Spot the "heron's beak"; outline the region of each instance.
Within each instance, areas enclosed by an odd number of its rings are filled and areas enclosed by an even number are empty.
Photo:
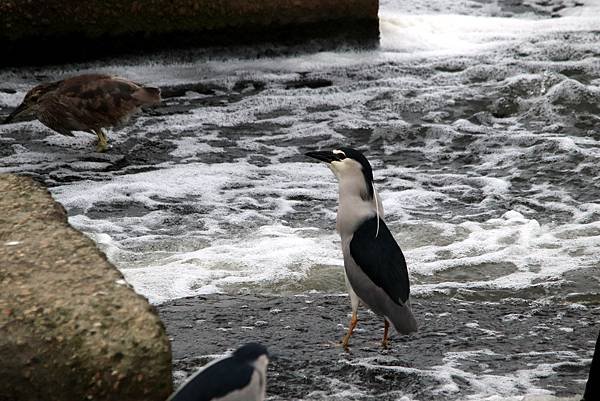
[[[315,152],[307,152],[306,155],[307,156],[329,163],[333,161],[338,160],[337,156],[331,151],[317,151]]]
[[[8,124],[12,123],[21,115],[26,113],[29,109],[25,103],[21,103],[2,123],[3,124]]]

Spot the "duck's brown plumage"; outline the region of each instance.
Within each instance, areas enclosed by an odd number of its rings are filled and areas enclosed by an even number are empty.
[[[100,140],[99,147],[106,144],[106,138],[101,129],[114,126],[124,122],[143,106],[150,106],[160,103],[160,89],[151,87],[146,87],[126,79],[100,74],[87,74],[73,77],[63,80],[39,85],[33,88],[28,92],[20,106],[6,119],[4,123],[10,123],[20,114],[27,112],[33,115],[46,126],[63,135],[72,135],[72,131],[83,131],[97,134]]]

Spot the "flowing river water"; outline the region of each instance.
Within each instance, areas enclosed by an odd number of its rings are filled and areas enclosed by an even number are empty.
[[[204,52],[185,57],[127,58],[88,64],[0,71],[0,112],[7,115],[34,83],[89,71],[112,73],[162,88],[164,100],[160,107],[144,112],[131,124],[108,135],[113,148],[105,154],[94,153],[94,137],[79,132],[74,139],[54,134],[37,122],[0,126],[0,171],[31,175],[47,183],[54,197],[67,208],[71,225],[92,237],[138,292],[157,304],[189,296],[219,293],[277,295],[311,293],[340,294],[345,292],[339,236],[335,231],[337,184],[329,169],[304,157],[305,151],[350,146],[363,150],[373,165],[375,182],[383,202],[387,223],[405,253],[412,281],[412,295],[418,299],[450,299],[476,303],[500,303],[510,299],[533,306],[559,304],[592,316],[588,323],[598,323],[600,267],[600,3],[596,1],[380,1],[381,48],[373,50],[340,49],[336,51],[252,57],[251,52],[219,54]],[[557,392],[531,378],[503,389],[483,388],[503,374],[497,375],[455,391],[442,386],[417,400],[440,394],[446,399],[495,399]],[[579,376],[569,381],[567,395],[581,388],[595,338],[588,338],[589,351],[562,355],[578,368]],[[548,363],[541,357],[530,370],[547,378]],[[487,350],[473,349],[467,357],[448,355],[448,366]],[[577,327],[564,326],[561,333],[577,333]],[[395,400],[411,395],[394,393]]]

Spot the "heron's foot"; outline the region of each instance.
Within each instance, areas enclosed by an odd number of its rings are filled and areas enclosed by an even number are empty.
[[[93,130],[93,132],[97,135],[98,139],[97,146],[97,151],[100,152],[104,152],[109,149],[108,143],[108,139],[106,133],[101,129]]]
[[[381,345],[383,349],[388,349],[389,347],[389,343],[388,339],[384,339],[383,341],[382,339]]]
[[[388,347],[388,341],[389,327],[389,323],[387,319],[384,319],[384,333],[382,341],[382,345],[383,349],[387,349]]]
[[[349,340],[350,336],[348,335],[345,335],[340,343],[338,343],[338,346],[342,346],[344,349],[344,351],[349,352]]]
[[[357,315],[355,311],[353,311],[352,315],[347,334],[346,334],[342,340],[342,345],[347,352],[348,350],[348,346],[350,338],[351,337],[356,326],[358,321]]]

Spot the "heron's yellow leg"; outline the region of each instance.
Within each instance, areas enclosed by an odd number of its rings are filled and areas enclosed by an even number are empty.
[[[350,338],[356,326],[358,321],[356,312],[354,311],[353,311],[348,331],[346,335],[344,337],[342,341],[342,344],[345,349],[347,349]]]
[[[388,346],[388,337],[389,323],[387,319],[384,319],[384,334],[382,342],[382,346],[383,348],[387,348]]]
[[[103,152],[107,150],[108,146],[108,140],[106,135],[101,128],[98,129],[93,132],[98,136],[97,151],[99,152]]]

